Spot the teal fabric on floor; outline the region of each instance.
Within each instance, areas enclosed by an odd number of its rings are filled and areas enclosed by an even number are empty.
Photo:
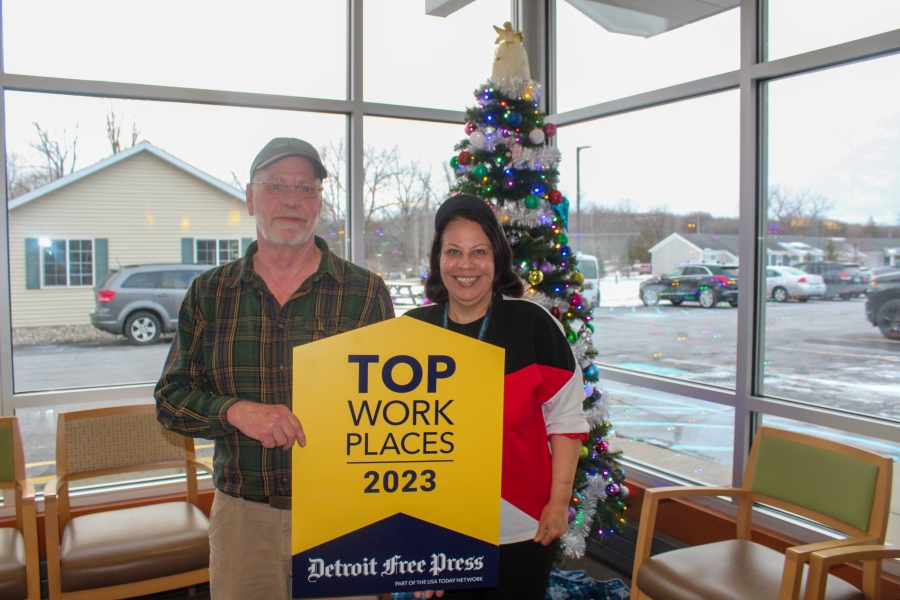
[[[550,584],[547,591],[546,600],[626,600],[630,598],[630,591],[627,585],[617,578],[607,581],[598,581],[587,576],[584,571],[566,571],[554,568],[551,572]]]
[[[566,571],[555,568],[551,572],[550,584],[547,591],[546,600],[628,600],[630,596],[630,591],[627,585],[618,579],[600,582],[587,576],[584,571]],[[392,600],[414,600],[413,592],[392,593]]]

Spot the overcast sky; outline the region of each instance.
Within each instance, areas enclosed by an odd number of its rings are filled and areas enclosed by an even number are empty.
[[[60,0],[3,0],[4,62],[8,72],[334,98],[346,97],[346,3],[299,0],[292,2],[257,1],[252,12],[244,2],[191,2],[164,0],[149,4],[110,0],[73,3]],[[900,219],[900,55],[775,82],[769,88],[769,171],[771,183],[825,195],[834,201],[832,216],[848,221],[894,223]],[[739,93],[732,91],[560,129],[559,145],[563,153],[561,190],[575,198],[575,146],[592,146],[581,153],[582,199],[610,206],[627,197],[643,209],[665,205],[678,214],[700,209],[722,217],[738,215]],[[84,167],[109,155],[104,118],[110,105],[127,120],[138,119],[143,138],[216,177],[230,181],[232,171],[244,182],[253,156],[272,136],[289,135],[305,138],[319,146],[339,141],[344,134],[344,116],[194,105],[96,99],[10,92],[6,94],[7,150],[33,159],[28,144],[36,139],[32,120],[57,133],[78,131],[78,167]],[[479,0],[445,19],[424,16],[423,0],[365,0],[365,97],[371,101],[462,110],[472,103],[472,90],[489,75],[495,36],[491,27],[509,19],[509,0]],[[559,44],[559,108],[564,111],[739,68],[739,13],[736,9],[649,39],[608,33],[562,0],[558,4]],[[895,0],[856,0],[850,15],[843,0],[772,0],[769,54],[776,58],[900,27],[900,3]],[[398,146],[405,157],[431,166],[437,178],[464,133],[461,126],[368,118],[365,127],[366,144],[380,147]]]

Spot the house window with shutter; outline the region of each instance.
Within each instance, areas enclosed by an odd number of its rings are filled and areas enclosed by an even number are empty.
[[[221,265],[238,259],[241,255],[241,240],[237,239],[196,239],[196,264]]]
[[[91,287],[94,282],[94,273],[93,240],[87,240],[41,239],[39,243],[41,250],[40,254],[41,258],[42,287]]]

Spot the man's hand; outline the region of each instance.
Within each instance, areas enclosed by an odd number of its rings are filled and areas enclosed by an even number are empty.
[[[251,401],[241,400],[229,407],[226,416],[228,422],[250,438],[260,441],[264,447],[270,449],[279,446],[289,451],[295,442],[304,447],[306,443],[305,435],[301,423],[285,405],[267,405]]]

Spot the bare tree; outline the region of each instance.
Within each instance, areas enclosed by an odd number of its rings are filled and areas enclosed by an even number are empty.
[[[67,142],[65,129],[63,129],[61,142],[54,138],[49,131],[42,129],[38,122],[33,122],[38,134],[38,143],[33,142],[29,145],[40,154],[45,164],[48,181],[53,181],[62,177],[68,173],[74,172],[77,156],[78,125],[76,123],[76,131],[71,146]]]
[[[47,174],[44,169],[40,167],[36,168],[26,163],[24,159],[17,153],[13,152],[8,154],[6,163],[7,167],[7,190],[8,198],[12,199],[30,192],[42,186],[50,181]]]
[[[792,190],[782,185],[774,185],[769,188],[768,197],[768,211],[769,219],[777,223],[779,232],[783,234],[800,234],[812,236],[817,236],[821,234],[821,229],[829,211],[833,209],[835,202],[820,194],[815,194],[808,190]]]
[[[121,132],[122,126],[121,117],[116,114],[112,106],[109,106],[106,118],[106,128],[107,138],[111,145],[112,155],[126,149],[133,147],[137,142],[140,136],[141,130],[134,118],[132,121],[132,125],[130,145],[124,148],[121,141]]]

